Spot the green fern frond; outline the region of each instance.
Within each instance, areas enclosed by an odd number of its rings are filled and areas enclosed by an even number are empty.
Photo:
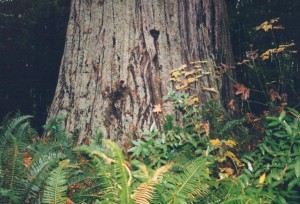
[[[128,175],[130,171],[126,165],[124,156],[120,148],[113,142],[106,140],[104,141],[105,149],[101,146],[93,144],[93,143],[89,146],[83,145],[75,148],[74,150],[80,153],[88,155],[91,159],[91,164],[94,169],[97,173],[97,177],[101,180],[102,187],[101,191],[97,192],[98,197],[94,196],[94,194],[86,191],[84,189],[74,196],[75,198],[74,200],[79,197],[87,199],[91,196],[91,199],[96,198],[102,201],[106,201],[109,203],[131,203],[130,195],[129,190],[130,186],[128,186],[130,180]]]
[[[34,132],[31,132],[31,128],[28,121],[31,116],[18,116],[13,119],[7,121],[2,128],[0,138],[1,136],[0,147],[1,150],[0,155],[0,162],[2,173],[3,180],[2,180],[0,188],[10,191],[14,192],[14,195],[19,195],[19,191],[18,187],[20,182],[25,174],[25,166],[23,163],[23,154],[26,148],[31,142],[30,138],[31,138]],[[0,202],[9,203],[14,202],[11,198],[8,197],[4,198],[0,198]]]
[[[244,118],[240,118],[242,119],[231,120],[226,123],[223,127],[220,132],[220,134],[224,134],[222,133],[232,130],[246,121],[246,119]]]
[[[241,187],[235,181],[231,179],[224,179],[217,182],[217,186],[214,188],[212,188],[210,192],[205,199],[206,199],[206,202],[205,203],[213,204],[214,203],[223,203],[223,201],[227,199],[231,196],[233,196],[233,198],[236,198],[237,196],[244,195],[244,194]]]
[[[52,171],[49,176],[46,180],[46,184],[45,189],[43,195],[43,203],[47,204],[51,203],[52,204],[65,204],[67,196],[66,197],[68,187],[67,183],[67,176],[68,172],[69,160],[64,160],[60,162],[59,161],[59,166]]]
[[[45,132],[48,138],[52,141],[58,141],[61,143],[69,143],[69,139],[67,134],[64,128],[63,123],[64,117],[62,116],[57,116],[48,121],[46,125],[44,125]]]
[[[236,180],[232,179],[224,179],[218,181],[218,185],[210,190],[210,192],[200,203],[216,204],[220,203],[225,204],[245,204],[252,203],[250,204],[273,203],[271,202],[273,201],[266,196],[263,200],[262,197],[258,196],[254,193],[250,195],[248,195],[245,193],[243,188]]]
[[[6,122],[6,124],[3,128],[0,135],[1,139],[0,144],[0,148],[4,149],[5,151],[9,147],[11,139],[12,136],[16,138],[17,140],[17,145],[20,147],[24,147],[30,143],[32,135],[36,132],[31,129],[31,128],[28,120],[32,117],[30,116],[19,116]]]
[[[122,151],[116,143],[109,140],[104,140],[104,143],[107,150],[109,150],[110,154],[113,157],[111,158],[107,155],[103,154],[103,153],[98,155],[101,157],[106,161],[107,161],[112,164],[113,170],[114,168],[113,172],[115,176],[114,181],[120,190],[118,194],[119,194],[119,198],[121,203],[127,204],[132,203],[132,201],[130,197],[131,193],[131,188],[130,188],[132,181],[132,177],[131,172],[126,163],[124,155]]]
[[[16,138],[15,139],[12,135],[11,139],[12,145],[9,151],[10,151],[9,156],[10,154],[10,161],[11,161],[8,165],[9,170],[8,170],[10,173],[6,175],[6,181],[9,188],[10,189],[12,189],[15,184],[16,180],[17,180],[16,176],[18,175],[17,169],[17,165],[18,159],[19,149],[17,145]]]
[[[12,132],[12,133],[17,130],[20,126],[20,125],[24,125],[23,124],[28,122],[30,118],[31,120],[32,116],[26,115],[22,116],[17,116],[9,122],[8,127],[10,132]]]
[[[172,197],[169,201],[169,203],[173,203],[180,202],[183,200],[193,200],[197,198],[202,197],[207,194],[208,190],[207,182],[209,179],[208,161],[204,158],[198,158],[186,166],[185,170],[181,173],[177,174],[170,174],[168,179],[166,180],[173,186],[173,190],[169,194],[173,196]]]
[[[8,148],[3,150],[1,157],[2,162],[1,163],[3,170],[3,175],[4,179],[2,184],[2,188],[15,193],[13,194],[17,196],[17,186],[20,179],[24,173],[23,168],[24,170],[24,166],[20,162],[22,159],[22,154],[20,154],[20,150],[18,146],[17,145],[17,141],[15,137],[11,136],[7,146]],[[3,199],[5,200],[0,199],[1,202],[10,203],[14,197],[8,197],[10,200]]]
[[[238,195],[240,196],[232,197],[231,197],[221,203],[224,204],[251,204],[249,203],[254,204],[262,204],[260,203],[269,204],[267,203],[271,204],[273,202],[269,201],[271,202],[262,202],[262,200],[252,197],[243,195]]]
[[[49,176],[52,170],[56,168],[59,164],[59,160],[65,157],[59,153],[48,153],[50,154],[38,155],[34,155],[35,158],[33,159],[32,163],[29,168],[25,180],[24,178],[21,182],[22,185],[19,188],[21,194],[23,199],[24,200],[28,202],[32,203],[37,200],[39,200],[40,194],[43,190],[45,185],[45,181]]]
[[[0,201],[4,201],[6,199],[12,201],[14,203],[20,203],[20,197],[17,195],[16,194],[13,190],[1,189],[0,187]]]

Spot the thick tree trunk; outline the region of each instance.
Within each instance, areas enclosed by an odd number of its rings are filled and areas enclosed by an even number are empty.
[[[163,119],[163,114],[153,113],[153,105],[162,103],[162,97],[166,95],[170,70],[184,64],[199,60],[205,60],[209,62],[203,67],[214,74],[210,76],[202,78],[200,84],[207,87],[220,89],[221,85],[214,77],[216,65],[222,64],[230,64],[232,57],[229,38],[225,0],[87,0],[72,0],[65,49],[60,70],[59,79],[54,100],[49,112],[49,118],[59,114],[64,115],[66,130],[73,134],[79,136],[79,143],[97,127],[101,128],[106,138],[121,141],[131,136],[136,132],[148,127],[155,122],[159,127]],[[204,90],[200,96],[211,97],[216,94]],[[226,84],[224,93],[228,94],[228,84]],[[218,94],[214,97],[218,99]]]

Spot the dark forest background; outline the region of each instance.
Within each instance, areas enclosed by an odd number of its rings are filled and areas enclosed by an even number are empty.
[[[0,118],[2,119],[10,113],[13,114],[19,111],[22,114],[27,114],[35,116],[32,122],[34,127],[39,128],[44,124],[47,116],[47,110],[51,103],[56,86],[60,62],[63,52],[67,24],[69,12],[70,0],[0,0]],[[247,57],[246,52],[252,49],[260,53],[269,48],[274,42],[274,38],[268,32],[257,32],[254,28],[263,22],[270,19],[280,17],[280,23],[286,28],[283,30],[276,31],[276,41],[281,42],[295,42],[294,50],[299,50],[300,40],[300,0],[227,0],[230,22],[231,37],[233,45],[234,54],[236,62],[240,62]],[[288,81],[286,82],[287,86],[282,86],[282,92],[287,92],[289,96],[289,105],[299,109],[300,93],[300,81],[299,58],[296,51],[294,56],[288,61],[289,65],[290,74],[283,79]],[[242,66],[237,66],[233,65],[236,73],[238,82],[244,84],[248,87],[255,87],[258,82],[254,75],[249,70]],[[264,65],[267,76],[271,77],[274,70],[272,62]],[[254,103],[250,107],[254,113],[259,114],[265,107]],[[262,92],[253,92],[252,97],[253,102],[262,98]],[[262,101],[262,104],[267,101]]]

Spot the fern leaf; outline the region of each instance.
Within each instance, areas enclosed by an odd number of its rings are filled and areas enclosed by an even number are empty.
[[[157,184],[157,181],[149,181],[145,183],[143,183],[135,190],[133,195],[133,199],[136,204],[150,204],[150,202],[153,198],[153,195],[156,189],[154,186]]]
[[[130,169],[127,167],[125,159],[123,154],[121,150],[117,145],[118,144],[108,140],[104,140],[105,149],[98,145],[92,144],[89,146],[84,145],[79,147],[75,147],[75,151],[87,154],[88,156],[92,158],[92,165],[96,168],[98,178],[100,179],[103,187],[99,193],[101,197],[101,202],[112,203],[132,203],[132,199],[130,198],[131,190],[131,186],[132,178]],[[106,165],[102,165],[105,161]]]
[[[232,130],[236,127],[240,125],[246,121],[246,119],[245,118],[241,118],[241,119],[232,120],[226,123],[222,129],[221,128],[220,134],[223,134],[224,132]]]
[[[220,203],[225,204],[246,204],[251,203],[255,204],[266,203],[272,203],[272,198],[269,196],[257,195],[253,192],[249,195],[245,194],[243,187],[235,180],[233,179],[224,179],[218,181],[218,185],[213,189],[209,192],[209,193],[202,202],[203,203],[215,204]]]
[[[116,179],[115,181],[117,182],[121,189],[120,188],[119,196],[121,203],[127,204],[132,203],[132,201],[130,197],[131,193],[131,189],[130,187],[132,180],[130,169],[127,167],[124,155],[121,150],[116,143],[109,140],[104,140],[107,149],[110,150],[112,156],[115,161],[114,162],[114,167],[116,174]],[[102,154],[102,157],[104,157],[104,154]]]
[[[134,192],[133,196],[132,196],[135,203],[138,204],[150,204],[150,202],[154,197],[154,193],[156,189],[155,186],[159,183],[162,178],[163,174],[164,174],[169,171],[172,165],[173,164],[168,164],[166,165],[161,167],[154,171],[154,174],[152,178],[150,177],[149,176],[148,171],[146,171],[146,169],[145,165],[141,165],[140,167],[142,171],[146,173],[145,176],[148,176],[148,180],[145,182],[139,185],[137,189]]]
[[[48,204],[48,203],[55,204],[65,204],[67,199],[66,195],[68,186],[67,183],[67,175],[68,173],[67,168],[70,161],[68,160],[64,160],[62,161],[61,161],[58,167],[53,170],[47,179],[45,189],[43,195],[43,203]]]
[[[32,118],[32,116],[26,115],[22,116],[20,116],[15,118],[10,122],[8,126],[11,132],[15,131],[19,126],[27,122],[28,122],[28,120]]]
[[[39,199],[40,193],[43,189],[45,184],[45,178],[48,178],[52,170],[56,168],[58,166],[61,155],[56,153],[48,153],[50,154],[40,155],[36,155],[34,156],[38,158],[34,158],[32,163],[29,168],[28,171],[26,178],[22,180],[22,184],[19,188],[21,193],[24,200],[31,203]]]
[[[0,188],[0,199],[1,197],[0,201],[3,201],[2,197],[3,198],[8,198],[8,200],[10,200],[14,203],[20,203],[20,198],[19,196],[15,194],[15,192],[11,190],[3,189]]]
[[[209,172],[207,168],[207,160],[204,158],[199,158],[194,161],[186,166],[186,168],[182,173],[178,174],[174,174],[170,175],[169,182],[171,184],[176,187],[174,189],[170,194],[173,195],[170,202],[176,202],[180,200],[192,200],[196,198],[202,197],[207,194],[208,190],[208,186],[206,184],[209,178]]]

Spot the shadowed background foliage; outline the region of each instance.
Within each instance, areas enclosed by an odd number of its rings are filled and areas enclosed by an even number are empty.
[[[41,0],[37,1],[33,0],[16,0],[6,1],[0,1],[0,67],[1,71],[0,78],[0,116],[1,120],[7,113],[19,111],[23,114],[29,114],[34,116],[33,123],[35,127],[41,127],[45,122],[48,107],[52,100],[56,86],[59,67],[60,62],[63,51],[69,10],[69,0]]]

